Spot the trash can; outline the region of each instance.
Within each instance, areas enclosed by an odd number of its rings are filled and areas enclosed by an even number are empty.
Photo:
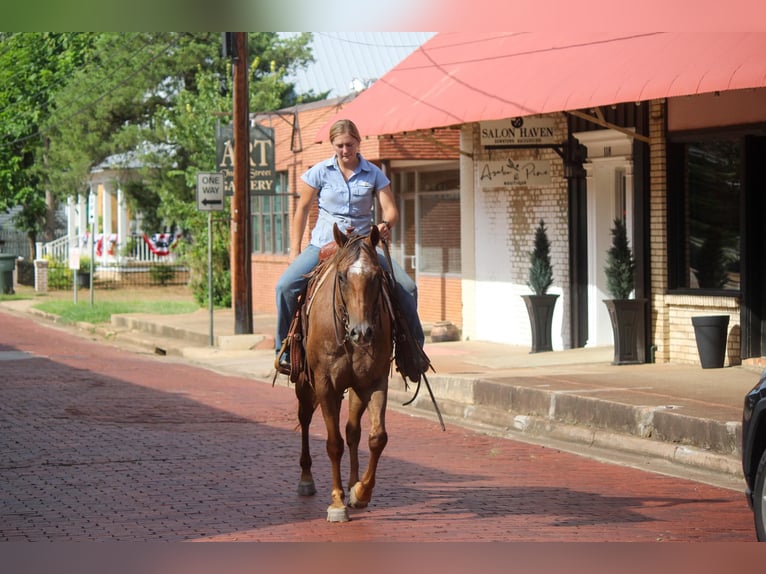
[[[6,254],[0,253],[0,294],[10,294],[14,293],[13,284],[13,272],[15,268],[15,264],[17,257],[13,254]]]
[[[714,316],[697,316],[692,318],[697,346],[702,368],[722,368],[724,364],[726,349],[729,315],[716,315]]]

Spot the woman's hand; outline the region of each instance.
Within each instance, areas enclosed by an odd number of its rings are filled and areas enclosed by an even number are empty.
[[[387,221],[383,221],[377,225],[381,239],[387,242],[391,241],[391,227]]]

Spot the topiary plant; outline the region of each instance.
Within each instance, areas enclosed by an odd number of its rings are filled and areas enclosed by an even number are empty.
[[[530,261],[529,276],[527,284],[535,295],[544,295],[553,282],[552,268],[550,256],[550,243],[547,236],[547,231],[543,220],[541,218],[535,232],[534,247],[533,251],[529,253]]]
[[[607,254],[607,262],[605,268],[607,280],[607,289],[614,299],[629,299],[634,289],[634,280],[635,262],[628,242],[626,226],[622,219],[616,218],[611,232],[612,236],[612,245]]]

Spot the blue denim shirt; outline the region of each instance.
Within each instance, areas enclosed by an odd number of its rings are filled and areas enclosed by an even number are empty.
[[[369,162],[358,153],[359,164],[347,184],[340,170],[335,156],[314,165],[302,175],[302,180],[313,188],[318,190],[319,217],[311,235],[311,244],[320,247],[334,240],[332,231],[334,223],[338,223],[339,228],[345,232],[352,226],[356,234],[367,234],[370,230],[376,191],[390,184],[388,177],[375,165]]]

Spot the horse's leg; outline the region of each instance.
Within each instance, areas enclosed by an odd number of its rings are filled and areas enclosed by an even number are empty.
[[[298,416],[301,427],[301,437],[302,443],[300,461],[301,471],[301,475],[298,487],[298,494],[302,496],[310,496],[316,493],[315,485],[311,471],[312,463],[309,444],[309,429],[315,407],[315,396],[310,384],[304,382],[296,384],[296,393],[299,403]]]
[[[346,442],[349,448],[350,466],[350,471],[348,485],[349,489],[355,485],[359,480],[359,461],[358,448],[361,437],[361,418],[366,407],[366,401],[363,401],[353,389],[349,389],[349,414],[346,426]]]
[[[344,500],[345,496],[341,478],[341,460],[344,448],[343,441],[340,431],[340,410],[342,394],[336,393],[329,382],[321,385],[317,382],[316,388],[327,430],[327,440],[326,445],[327,453],[331,463],[333,486],[331,496],[331,504],[327,510],[327,521],[332,522],[345,522],[349,520],[348,513]]]
[[[362,508],[367,506],[371,498],[373,489],[375,485],[375,478],[378,462],[388,439],[385,427],[385,416],[387,397],[387,379],[371,394],[368,408],[370,423],[369,447],[370,455],[368,466],[361,480],[349,489],[349,505],[356,508]]]

